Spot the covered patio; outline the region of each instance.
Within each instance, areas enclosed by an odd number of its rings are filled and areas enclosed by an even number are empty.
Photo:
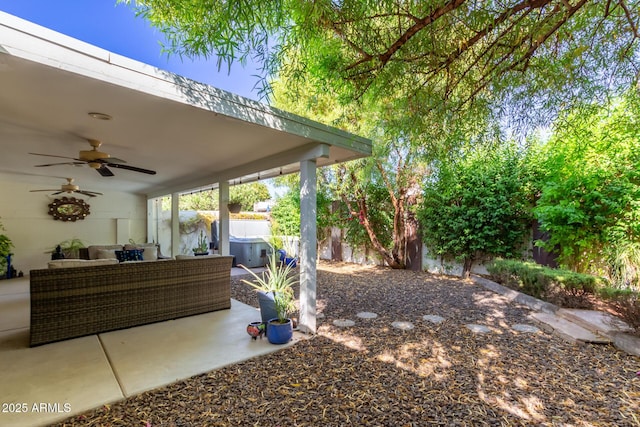
[[[315,333],[316,229],[315,213],[316,195],[316,168],[366,156],[371,153],[371,141],[120,56],[4,13],[0,12],[0,136],[2,155],[0,159],[0,179],[6,182],[4,190],[0,185],[0,195],[9,194],[17,203],[0,211],[3,223],[15,245],[15,259],[25,271],[44,267],[42,232],[52,235],[51,239],[80,235],[91,244],[121,243],[143,235],[147,241],[155,240],[151,215],[153,199],[172,196],[172,235],[170,248],[163,248],[166,254],[177,255],[178,217],[178,196],[182,193],[205,188],[218,189],[220,206],[220,254],[229,254],[229,213],[226,209],[230,185],[251,182],[289,173],[301,173],[301,241],[300,264],[302,290],[300,327],[307,332]],[[89,227],[50,221],[45,224],[46,216],[25,221],[24,210],[32,216],[35,209],[46,209],[47,199],[42,193],[29,193],[31,189],[51,188],[63,177],[72,176],[82,188],[105,193],[97,203],[109,205],[100,212],[101,222]],[[111,177],[102,176],[89,167],[56,166],[34,168],[39,164],[66,160],[30,155],[36,153],[73,159],[80,150],[89,150],[87,139],[101,140],[100,150],[133,166],[158,171],[154,176],[117,168]],[[108,201],[114,192],[144,197],[147,202],[146,219],[135,217],[136,206],[122,208],[118,200]]]
[[[300,258],[301,294],[300,330],[311,334],[316,332],[316,227],[315,216],[316,168],[370,155],[371,141],[149,66],[0,12],[0,199],[0,221],[14,244],[15,265],[26,277],[0,281],[0,388],[4,392],[3,403],[27,404],[28,415],[15,405],[0,415],[0,425],[40,425],[198,373],[280,349],[264,340],[251,341],[243,328],[258,315],[255,308],[232,300],[232,309],[29,348],[29,270],[45,268],[53,243],[76,237],[88,244],[109,244],[155,240],[152,207],[156,199],[169,196],[172,200],[171,243],[161,249],[166,256],[178,254],[178,195],[205,188],[219,190],[220,214],[220,254],[229,254],[229,186],[300,172],[301,184],[302,229]],[[71,176],[81,188],[105,194],[91,199],[91,216],[76,222],[53,221],[46,212],[53,195],[30,191],[57,187]],[[34,166],[48,163],[73,162],[79,151],[90,150],[89,138],[103,142],[99,150],[126,161],[126,165],[157,171],[153,175],[117,168],[111,176],[103,176],[87,165]],[[46,154],[52,157],[35,156],[28,153]],[[231,275],[244,272],[234,268]]]

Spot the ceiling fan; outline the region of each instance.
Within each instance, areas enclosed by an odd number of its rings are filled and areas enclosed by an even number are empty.
[[[60,158],[74,160],[71,162],[53,163],[49,164],[36,165],[36,167],[45,167],[59,165],[82,165],[86,164],[97,171],[101,176],[114,176],[113,172],[106,166],[148,174],[155,175],[156,171],[141,168],[125,164],[124,160],[113,158],[107,153],[98,150],[102,144],[99,140],[88,139],[89,144],[93,147],[91,150],[83,150],[79,152],[79,156],[76,158],[65,156],[45,154],[35,153],[28,154],[43,156]]]
[[[94,197],[98,195],[102,195],[102,193],[84,190],[80,190],[80,186],[73,184],[74,178],[66,178],[67,183],[62,185],[59,189],[50,189],[34,190],[30,190],[30,192],[35,192],[54,191],[53,195],[56,195],[64,193],[77,193],[85,195],[90,197]]]

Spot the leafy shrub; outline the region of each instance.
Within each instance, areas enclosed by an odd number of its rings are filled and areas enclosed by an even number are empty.
[[[610,268],[610,278],[620,286],[637,281],[637,269],[639,257],[638,245],[640,241],[640,157],[637,150],[640,137],[640,129],[638,125],[640,98],[637,91],[633,90],[611,105],[594,108],[581,108],[570,113],[558,123],[557,131],[544,147],[546,161],[540,166],[543,173],[540,198],[534,211],[543,231],[549,233],[549,239],[538,244],[548,250],[558,253],[558,262],[574,271],[607,274]]]
[[[535,263],[515,260],[495,260],[486,267],[493,278],[504,285],[535,297],[548,300],[552,295],[562,291],[576,297],[586,294],[593,294],[604,285],[603,279],[590,275],[577,273],[567,270],[550,268]]]
[[[496,260],[486,266],[493,280],[524,293],[564,307],[585,308],[593,308],[593,302],[594,296],[609,304],[628,325],[635,329],[636,334],[640,334],[640,293],[630,288],[622,289],[612,286],[604,279],[590,275],[577,273],[567,270],[549,268],[534,263],[515,260]]]
[[[468,153],[454,163],[441,163],[435,168],[434,177],[425,183],[423,201],[418,211],[418,216],[423,229],[423,241],[432,252],[440,256],[455,258],[464,262],[463,277],[468,277],[473,262],[485,256],[515,257],[520,255],[531,226],[531,203],[533,195],[531,164],[513,143],[500,148],[490,147]]]

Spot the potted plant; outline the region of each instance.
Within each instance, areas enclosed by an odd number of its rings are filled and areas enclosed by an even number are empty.
[[[283,236],[283,249],[285,252],[285,256],[282,261],[289,265],[293,268],[296,268],[297,264],[297,259],[296,255],[298,252],[297,248],[298,246],[298,239],[294,236]]]
[[[232,199],[234,200],[229,200],[229,202],[227,205],[228,209],[230,213],[238,213],[242,210],[242,205],[239,200]]]
[[[192,250],[196,256],[199,255],[207,255],[209,250],[208,245],[208,244],[204,231],[201,230],[200,233],[197,244],[197,247],[193,248]]]
[[[269,261],[265,272],[260,276],[246,267],[240,265],[253,276],[254,281],[241,280],[257,290],[262,320],[267,325],[266,336],[272,344],[282,344],[287,342],[291,339],[293,332],[293,322],[288,316],[295,309],[293,285],[298,281],[290,264],[280,264],[276,254],[273,250],[269,256]]]
[[[72,238],[59,243],[58,245],[48,252],[53,254],[57,252],[57,247],[60,247],[60,251],[64,258],[69,259],[75,259],[79,258],[80,254],[79,253],[81,248],[85,248],[85,244],[81,240],[77,238]]]

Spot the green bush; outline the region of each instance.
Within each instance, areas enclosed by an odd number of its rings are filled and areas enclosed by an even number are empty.
[[[530,232],[531,224],[531,203],[535,194],[532,181],[533,172],[530,159],[521,153],[516,144],[510,143],[500,147],[484,147],[471,152],[451,163],[435,164],[433,179],[426,180],[422,202],[417,212],[422,228],[423,241],[432,253],[464,262],[463,277],[468,277],[474,261],[488,256],[515,257],[522,253],[522,246]]]
[[[535,263],[515,260],[495,260],[486,267],[493,279],[511,288],[516,289],[526,294],[543,299],[547,296],[559,290],[565,291],[573,295],[594,294],[607,283],[604,280],[595,276],[577,273],[568,270],[548,268]]]
[[[630,288],[622,289],[610,285],[605,279],[591,275],[576,273],[568,270],[548,268],[534,263],[515,260],[496,260],[486,266],[492,279],[508,287],[538,298],[566,307],[593,308],[590,301],[594,295],[601,300],[607,301],[610,306],[615,308],[620,317],[630,326],[635,329],[636,333],[640,333],[640,293]]]

